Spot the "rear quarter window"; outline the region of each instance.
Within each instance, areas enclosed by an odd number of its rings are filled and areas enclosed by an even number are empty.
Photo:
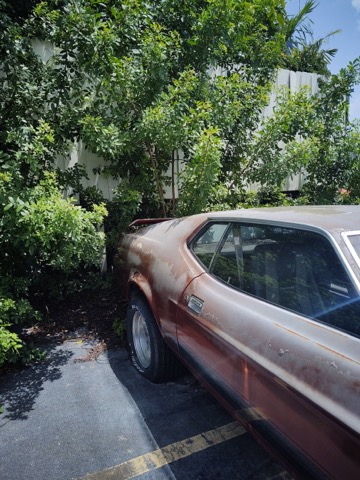
[[[210,267],[211,263],[218,246],[221,241],[228,226],[227,223],[208,224],[206,228],[193,242],[191,248],[194,254],[206,268]]]

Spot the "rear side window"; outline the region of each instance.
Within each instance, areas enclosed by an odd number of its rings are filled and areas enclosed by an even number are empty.
[[[353,334],[360,335],[360,307],[359,298],[348,275],[335,250],[328,239],[317,233],[295,229],[264,225],[264,226],[234,223],[222,231],[222,235],[212,247],[211,260],[207,262],[211,274],[230,286],[269,302],[339,328]],[[211,226],[211,231],[216,228],[215,224]],[[199,251],[194,249],[195,255]]]
[[[221,241],[228,226],[228,223],[217,223],[208,225],[205,231],[193,242],[192,249],[193,252],[196,256],[206,268],[209,268],[215,253]]]

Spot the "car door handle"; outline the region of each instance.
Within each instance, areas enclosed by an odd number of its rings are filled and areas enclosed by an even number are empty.
[[[188,301],[188,308],[195,312],[197,315],[200,314],[204,303],[204,301],[197,297],[193,295],[192,294],[189,300],[188,300],[188,296],[186,296]]]

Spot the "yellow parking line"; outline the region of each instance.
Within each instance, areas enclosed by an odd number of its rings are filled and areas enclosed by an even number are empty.
[[[91,473],[78,480],[127,480],[150,471],[154,470],[208,448],[246,433],[245,428],[241,426],[236,422],[232,422],[226,425],[166,446],[162,449],[158,449],[97,473]]]

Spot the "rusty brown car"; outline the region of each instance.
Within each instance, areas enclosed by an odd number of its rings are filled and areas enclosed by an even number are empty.
[[[314,206],[269,208],[208,213],[169,221],[144,220],[135,222],[135,231],[126,234],[120,243],[117,258],[119,274],[127,286],[129,305],[127,316],[127,333],[133,364],[142,375],[153,382],[163,381],[176,373],[179,359],[218,400],[266,446],[274,451],[296,477],[308,479],[360,479],[360,206]]]

